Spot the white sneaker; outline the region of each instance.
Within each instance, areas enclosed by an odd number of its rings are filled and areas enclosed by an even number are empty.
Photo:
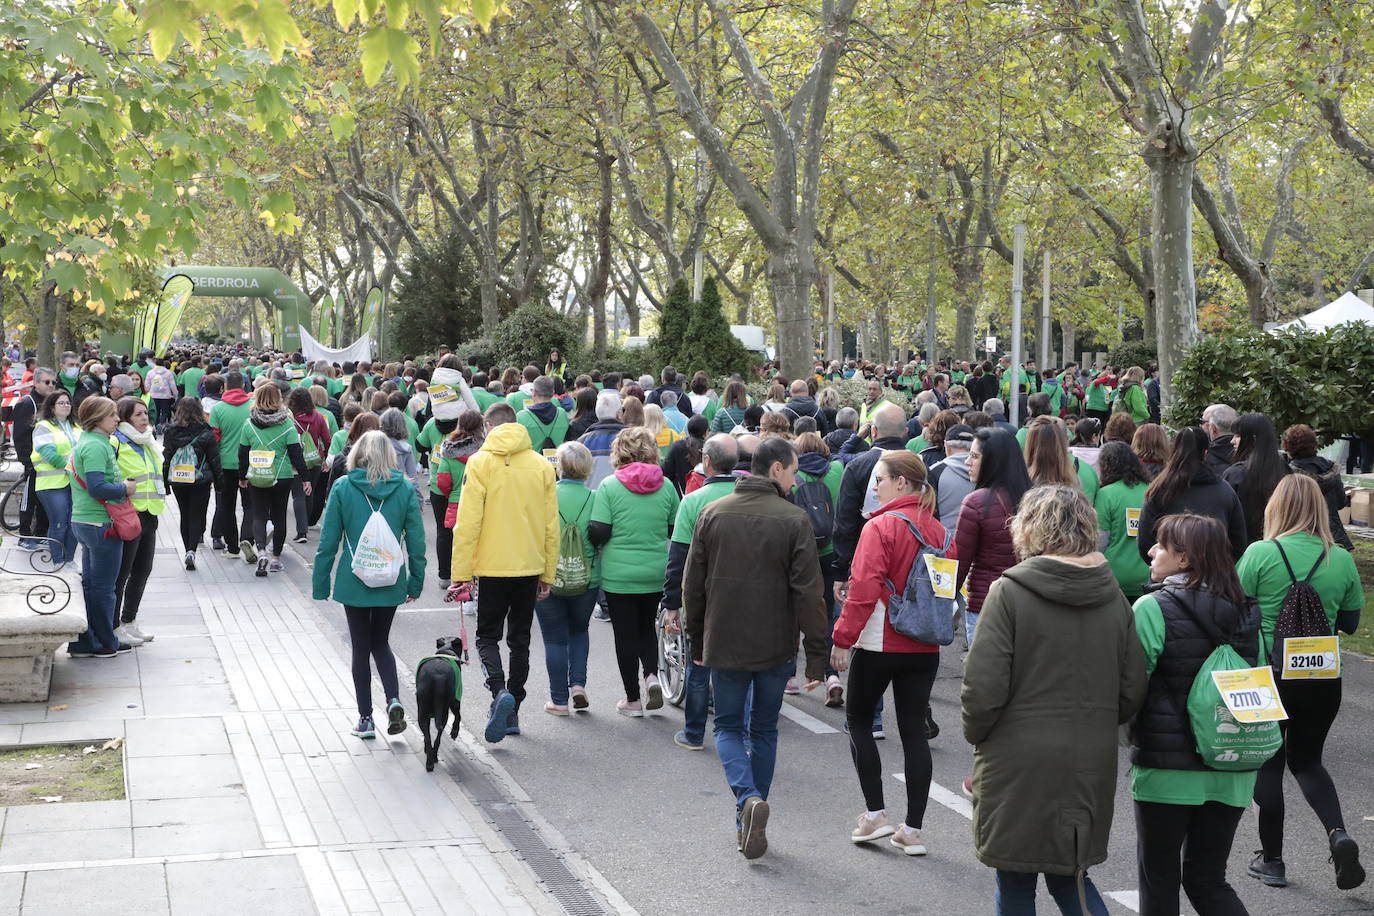
[[[784,691],[785,695],[793,696],[800,695],[800,690],[796,676],[788,679]]]
[[[900,850],[905,854],[911,856],[923,856],[927,854],[927,848],[923,841],[920,830],[908,830],[904,824],[893,833],[889,842],[894,847]]]
[[[154,640],[154,636],[142,631],[135,621],[123,626],[122,629],[126,635],[130,635],[143,642],[150,642]]]
[[[131,633],[127,626],[121,626],[115,630],[115,635],[119,641],[129,645],[136,646],[142,645],[145,641]]]
[[[851,832],[851,841],[856,844],[868,842],[895,834],[895,829],[889,822],[885,811],[875,816],[871,816],[866,812],[858,816],[855,829]]]

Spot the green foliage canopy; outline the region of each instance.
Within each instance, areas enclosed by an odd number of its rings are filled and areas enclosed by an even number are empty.
[[[550,350],[557,348],[571,366],[576,368],[580,365],[585,334],[581,323],[575,318],[563,316],[543,302],[529,302],[516,309],[498,325],[491,339],[496,364],[504,367],[534,365],[543,370]]]
[[[407,259],[393,302],[389,330],[393,349],[399,353],[416,354],[433,351],[437,343],[450,343],[467,339],[480,331],[481,323],[479,283],[475,264],[468,248],[456,234],[450,234],[437,244],[418,250]]]

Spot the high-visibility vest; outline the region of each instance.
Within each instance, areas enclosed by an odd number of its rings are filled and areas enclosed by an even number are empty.
[[[51,433],[53,444],[61,461],[61,467],[54,468],[41,454],[36,446],[31,453],[30,460],[35,472],[35,489],[38,491],[59,489],[70,486],[71,481],[67,469],[70,454],[76,442],[76,431],[69,426],[65,429],[59,424],[49,420],[42,420],[35,424],[35,442],[41,429]]]
[[[889,402],[884,398],[880,397],[874,404],[861,403],[859,410],[859,425],[861,426],[872,419],[872,414],[881,406]]]
[[[111,443],[115,449],[118,465],[123,479],[135,481],[136,488],[131,501],[137,510],[159,516],[164,508],[164,496],[162,490],[162,470],[154,459],[151,451],[129,441],[123,441],[117,433],[111,437]]]

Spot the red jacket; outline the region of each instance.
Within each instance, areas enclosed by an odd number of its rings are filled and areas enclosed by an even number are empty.
[[[967,578],[969,596],[967,609],[971,614],[979,612],[991,585],[1006,570],[1018,562],[1012,545],[1009,523],[1012,514],[1004,491],[984,488],[975,490],[962,501],[955,534],[959,562],[957,584],[961,587]]]
[[[879,601],[886,602],[890,595],[888,581],[899,590],[904,587],[918,549],[918,543],[903,520],[890,514],[898,510],[914,524],[931,546],[943,545],[946,534],[944,527],[931,512],[921,507],[917,496],[908,494],[877,508],[862,529],[851,565],[848,596],[833,630],[833,644],[844,649],[856,646]],[[938,652],[939,646],[918,641],[900,634],[893,629],[888,615],[882,611],[882,651],[895,653]],[[956,558],[955,546],[952,542],[948,558]]]
[[[314,439],[319,455],[323,458],[328,452],[330,445],[330,436],[328,424],[317,409],[308,414],[295,414],[294,419],[298,432],[302,435],[309,434]]]

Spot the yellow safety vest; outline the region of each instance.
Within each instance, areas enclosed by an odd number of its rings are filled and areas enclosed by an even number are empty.
[[[861,426],[871,420],[872,414],[879,407],[887,403],[885,398],[880,397],[874,404],[861,403],[859,410],[859,425]]]
[[[110,439],[115,451],[120,472],[124,480],[133,480],[137,486],[130,500],[138,511],[147,512],[155,516],[162,514],[164,507],[164,496],[162,490],[162,470],[153,458],[150,450],[120,440],[116,434]]]
[[[39,491],[59,489],[70,486],[71,482],[67,468],[70,454],[74,447],[76,440],[75,433],[52,421],[43,420],[35,424],[35,430],[42,428],[51,431],[55,448],[62,463],[62,467],[54,469],[35,447],[31,454],[31,462],[35,471],[35,489]]]

